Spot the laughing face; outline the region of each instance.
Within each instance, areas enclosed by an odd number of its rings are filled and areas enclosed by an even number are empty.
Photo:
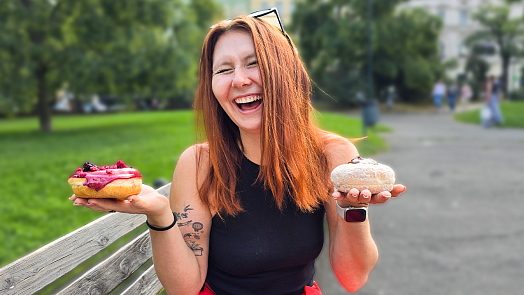
[[[213,55],[213,68],[212,89],[215,96],[221,106],[235,124],[239,127],[241,134],[260,133],[263,98],[259,67],[252,38],[247,32],[240,30],[235,30],[224,33],[216,43]]]

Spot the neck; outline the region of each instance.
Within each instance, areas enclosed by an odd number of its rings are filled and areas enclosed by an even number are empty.
[[[247,133],[241,131],[240,134],[242,144],[244,148],[244,155],[251,161],[256,164],[261,165],[261,156],[260,133]]]

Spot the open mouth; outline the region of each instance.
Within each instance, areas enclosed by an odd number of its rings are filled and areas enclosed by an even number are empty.
[[[235,102],[240,109],[245,111],[250,110],[256,109],[262,102],[262,97],[260,96],[249,96],[247,97],[243,97],[235,100]]]

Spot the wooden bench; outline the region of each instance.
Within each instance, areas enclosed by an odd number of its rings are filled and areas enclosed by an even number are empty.
[[[111,213],[104,216],[0,269],[0,294],[17,294],[26,295],[36,293],[65,275],[73,271],[81,264],[109,246],[116,241],[145,223],[146,217],[142,215]],[[149,231],[146,229],[130,242],[126,244],[101,262],[87,269],[82,268],[81,272],[73,282],[53,294],[108,294],[125,282],[126,288],[119,294],[158,294],[163,288],[156,275],[153,265],[138,275],[138,278],[131,282],[125,281],[151,259],[152,255]],[[170,183],[156,190],[162,195],[169,197]]]

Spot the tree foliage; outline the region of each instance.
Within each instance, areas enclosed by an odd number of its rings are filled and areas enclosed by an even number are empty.
[[[175,99],[188,101],[195,86],[200,46],[209,27],[219,16],[222,10],[211,0],[188,1],[178,0],[90,0],[76,1],[54,0],[43,1],[27,0],[7,0],[0,2],[0,60],[0,113],[9,113],[32,110],[36,102],[43,132],[51,130],[51,105],[56,91],[64,85],[80,99],[96,93],[117,95],[128,100],[138,97],[154,97],[162,100]]]
[[[356,103],[356,93],[365,91],[368,63],[368,1],[350,0],[338,0],[322,1],[306,0],[296,5],[291,29],[294,33],[302,56],[315,82],[330,96],[343,105],[351,105]],[[371,24],[372,34],[372,74],[375,91],[379,96],[390,86],[395,86],[399,93],[399,98],[408,102],[414,102],[427,96],[436,77],[444,74],[444,67],[438,55],[438,38],[442,25],[440,19],[422,10],[400,10],[396,7],[405,0],[396,0],[392,1],[372,1],[372,20]],[[320,93],[316,95],[322,99],[326,97]]]
[[[502,89],[505,93],[507,90],[509,76],[508,70],[513,58],[517,56],[521,55],[522,45],[517,42],[521,38],[524,33],[524,24],[521,18],[511,18],[512,4],[519,1],[507,0],[502,4],[498,5],[487,4],[481,7],[474,13],[473,18],[481,25],[482,29],[474,33],[467,38],[466,42],[470,47],[491,44],[496,44],[498,54],[500,58],[502,67],[502,73],[501,77],[502,83]]]

